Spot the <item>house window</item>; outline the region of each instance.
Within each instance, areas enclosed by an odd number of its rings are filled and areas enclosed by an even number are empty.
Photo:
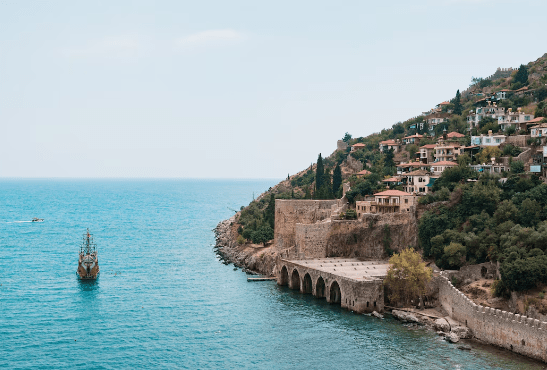
[[[490,139],[485,139],[485,143],[490,143]]]
[[[529,121],[530,120],[530,116],[525,116],[525,121]]]
[[[405,198],[405,204],[408,204],[408,200],[409,199]]]
[[[496,141],[496,143],[500,143],[501,141],[501,139],[497,138]]]

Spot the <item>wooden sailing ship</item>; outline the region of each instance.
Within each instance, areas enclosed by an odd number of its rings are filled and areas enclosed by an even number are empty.
[[[93,237],[89,232],[88,228],[85,234],[84,232],[83,240],[80,249],[79,257],[78,268],[77,272],[80,278],[88,280],[95,279],[99,276],[99,272],[98,253],[96,245],[94,242]]]

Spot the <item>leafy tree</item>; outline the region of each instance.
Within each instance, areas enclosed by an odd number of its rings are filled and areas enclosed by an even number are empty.
[[[514,80],[512,80],[516,83],[520,83],[523,85],[529,84],[528,83],[528,70],[526,66],[521,64],[517,72],[514,77]]]
[[[444,248],[444,256],[443,258],[445,262],[445,267],[452,269],[458,269],[465,263],[466,259],[466,247],[459,243],[452,242]]]
[[[419,253],[412,248],[407,248],[398,253],[394,254],[389,261],[390,266],[384,283],[389,288],[389,298],[391,302],[402,302],[407,306],[411,300],[415,300],[426,293],[426,284],[431,280],[432,274],[432,270],[426,266]]]
[[[516,174],[525,172],[524,171],[524,163],[521,161],[512,161],[510,167],[512,172]]]
[[[461,95],[459,89],[458,89],[455,97],[453,101],[454,107],[454,111],[453,109],[454,114],[459,115],[463,114],[462,113]]]
[[[352,135],[347,132],[346,132],[342,140],[347,143],[352,139]]]
[[[491,147],[486,147],[481,150],[476,156],[476,160],[480,163],[489,163],[491,162],[491,158],[498,158],[501,154],[501,150],[496,146],[489,146]]]
[[[398,123],[393,125],[392,128],[393,137],[400,135],[405,133],[405,129],[403,124],[400,122]]]
[[[394,158],[394,151],[391,147],[385,154],[384,161],[384,167],[386,168],[390,168],[395,167]]]
[[[516,221],[518,209],[511,200],[503,200],[499,205],[497,209],[494,213],[494,218],[497,225],[501,224],[508,221]]]
[[[520,224],[526,227],[534,226],[538,223],[540,219],[541,207],[538,203],[534,201],[527,197],[522,203],[519,208],[518,217],[519,215]]]
[[[336,197],[338,193],[342,182],[342,176],[341,169],[339,164],[337,164],[333,172],[333,183],[332,192]]]
[[[271,228],[269,224],[265,224],[261,226],[257,229],[258,230],[252,232],[250,236],[251,239],[254,244],[266,243],[274,238],[274,232],[272,228]]]

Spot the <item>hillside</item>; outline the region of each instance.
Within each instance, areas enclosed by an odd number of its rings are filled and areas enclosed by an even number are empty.
[[[221,241],[219,251],[228,261],[265,274],[272,274],[279,251],[272,241],[275,215],[274,199],[338,199],[344,195],[348,207],[339,217],[350,219],[357,217],[356,203],[388,188],[412,193],[416,196],[418,224],[406,231],[426,259],[445,269],[457,269],[464,265],[491,261],[500,263],[501,280],[489,283],[494,296],[507,298],[515,294],[541,291],[547,282],[547,190],[544,152],[545,138],[541,131],[544,125],[547,132],[547,94],[547,53],[537,60],[513,69],[499,70],[487,78],[474,78],[471,86],[419,116],[395,124],[367,137],[353,137],[349,134],[337,142],[337,149],[325,158],[319,154],[317,162],[274,186],[216,229]],[[370,243],[382,243],[382,233],[379,229],[375,235],[357,234],[370,239]],[[395,245],[385,245],[386,252],[398,250]],[[425,183],[415,184],[417,178]],[[535,311],[544,312],[543,306]]]

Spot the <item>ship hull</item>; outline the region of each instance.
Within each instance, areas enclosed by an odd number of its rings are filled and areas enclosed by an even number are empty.
[[[86,255],[80,255],[77,273],[80,279],[85,280],[94,280],[99,276],[100,270],[97,256],[93,254]]]

